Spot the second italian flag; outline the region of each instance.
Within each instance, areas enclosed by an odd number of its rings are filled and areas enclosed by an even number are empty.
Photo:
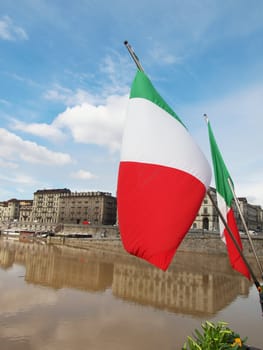
[[[215,180],[216,186],[218,207],[224,218],[236,242],[242,252],[242,244],[240,236],[234,215],[232,204],[234,197],[229,182],[230,180],[232,185],[233,183],[229,173],[215,139],[210,123],[207,118],[210,145],[214,171]],[[250,274],[246,265],[237,248],[224,225],[224,224],[219,217],[219,226],[221,239],[223,240],[227,247],[230,262],[232,267],[239,272],[245,276],[250,280]]]

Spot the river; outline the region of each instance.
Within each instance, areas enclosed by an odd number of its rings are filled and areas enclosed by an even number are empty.
[[[178,252],[168,270],[164,272],[139,259],[126,254],[92,248],[84,249],[69,247],[65,245],[50,245],[38,243],[27,243],[0,239],[0,338],[1,350],[136,350],[180,350],[187,337],[206,320],[214,322],[221,320],[228,322],[229,327],[239,333],[242,338],[248,336],[248,344],[263,349],[262,316],[258,294],[255,286],[230,268],[227,257],[223,255],[204,255]]]

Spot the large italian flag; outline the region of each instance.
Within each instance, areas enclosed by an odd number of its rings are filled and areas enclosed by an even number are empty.
[[[210,145],[213,164],[217,195],[217,205],[236,241],[239,246],[242,252],[242,244],[240,236],[234,215],[233,207],[231,207],[234,197],[229,182],[230,180],[232,185],[233,184],[232,180],[223,159],[214,137],[210,123],[207,118]],[[219,217],[219,226],[221,239],[223,240],[227,247],[230,262],[233,268],[250,279],[250,274],[247,267],[236,246],[229,234],[223,223]]]
[[[138,71],[131,88],[126,124],[124,132],[118,178],[117,199],[119,228],[124,247],[130,253],[139,257],[164,270],[167,269],[179,245],[195,219],[210,182],[211,174],[208,162],[178,117],[157,92],[148,78],[142,71]]]

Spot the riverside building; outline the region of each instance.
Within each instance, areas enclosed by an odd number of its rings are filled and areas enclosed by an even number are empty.
[[[51,189],[37,190],[34,194],[34,199],[30,201],[20,201],[16,199],[12,199],[4,202],[0,202],[0,221],[2,228],[17,226],[24,229],[38,231],[53,231],[57,227],[64,224],[75,225],[82,225],[86,224],[99,225],[114,225],[116,222],[116,197],[111,196],[111,193],[98,191],[91,192],[72,192],[68,189]]]
[[[25,221],[28,217],[30,219],[31,218],[31,214],[33,201],[31,200],[23,200],[11,199],[7,201],[0,202],[0,223],[4,224],[9,225],[12,223],[19,221],[20,215],[22,215],[25,219]],[[27,208],[28,210],[27,215],[24,211],[23,213],[23,208]]]
[[[213,205],[208,195],[206,195],[200,208],[195,220],[192,225],[191,230],[197,230],[219,232],[219,220],[218,215],[216,209]],[[241,212],[249,230],[253,232],[263,232],[263,211],[261,206],[248,203],[247,199],[243,197],[237,199],[238,200],[240,207]],[[232,205],[238,228],[242,232],[244,230],[241,218],[235,202],[233,202]],[[214,201],[217,203],[216,194],[215,188],[210,187],[210,193]]]
[[[62,189],[51,189],[37,190],[34,194],[34,200],[23,200],[11,199],[0,203],[0,230],[12,226],[17,226],[24,229],[39,231],[54,231],[56,227],[67,225],[81,226],[88,224],[93,226],[106,225],[112,225],[116,224],[117,216],[117,199],[111,193],[98,191],[80,192],[71,192],[68,188]],[[219,232],[219,225],[218,214],[209,197],[206,195],[191,228],[192,231],[200,231]],[[248,203],[247,199],[243,197],[239,199],[242,214],[249,230],[263,232],[263,210],[259,205],[255,205]],[[233,207],[238,227],[240,231],[244,231],[241,219],[234,202]],[[211,187],[210,192],[215,202],[217,202],[215,188]]]
[[[66,193],[60,196],[58,222],[66,224],[79,224],[84,223],[96,225],[112,225],[116,223],[116,198],[112,197],[111,193],[96,191],[98,192],[74,192]]]

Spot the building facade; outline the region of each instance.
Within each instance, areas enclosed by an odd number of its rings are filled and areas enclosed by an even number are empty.
[[[71,190],[64,188],[66,189],[50,189],[38,190],[34,193],[34,197],[32,210],[31,221],[41,224],[56,224],[59,222],[60,200],[61,196],[71,193]]]
[[[217,231],[218,231],[218,216],[215,208],[211,200],[207,194],[206,194],[195,220],[192,225],[191,229],[196,230]],[[210,188],[210,193],[214,201],[216,202],[216,192],[214,188]]]
[[[84,223],[96,225],[112,225],[116,223],[116,198],[111,195],[111,193],[97,191],[97,192],[73,192],[65,194],[60,196],[58,222],[64,224],[79,224]]]
[[[26,207],[30,208],[31,211],[33,201],[31,200],[23,200],[11,199],[7,201],[0,202],[0,223],[4,224],[7,226],[9,226],[19,221],[20,219],[21,208]]]
[[[59,225],[67,224],[78,225],[84,224],[101,225],[114,225],[116,222],[116,215],[117,209],[116,198],[111,195],[111,193],[98,191],[90,192],[72,192],[68,189],[51,189],[37,190],[34,194],[34,200],[21,200],[13,199],[0,203],[0,223],[2,227],[18,226],[24,229],[39,231],[43,230],[48,231],[53,231]]]
[[[34,194],[34,200],[23,200],[11,199],[8,201],[0,202],[0,226],[5,228],[16,225],[24,229],[39,231],[43,230],[48,231],[53,231],[56,227],[66,225],[83,225],[88,224],[95,225],[112,225],[116,224],[117,216],[117,199],[107,192],[96,191],[84,192],[71,192],[68,188],[62,189],[51,189],[37,190]],[[217,211],[208,195],[206,194],[195,220],[192,225],[191,230],[200,231],[219,232],[219,223]],[[248,203],[247,198],[239,198],[240,209],[249,230],[263,232],[263,209],[259,206]],[[240,214],[234,202],[233,208],[239,230],[244,231]],[[216,204],[216,192],[215,188],[210,187],[210,194]]]
[[[248,203],[247,199],[243,197],[239,198],[238,199],[239,203],[241,212],[246,224],[246,225],[250,231],[257,231],[262,232],[263,226],[263,222],[262,218],[263,216],[263,212],[260,206]],[[241,231],[244,230],[243,227],[241,216],[235,203],[233,203],[233,207],[238,226]]]
[[[20,203],[19,210],[19,222],[22,223],[30,223],[32,220],[32,216],[33,200],[29,200],[27,201],[22,201],[24,202]]]
[[[191,230],[197,230],[219,232],[219,219],[217,211],[208,195],[206,194],[195,220],[192,225]],[[261,207],[257,205],[249,204],[246,198],[242,197],[238,199],[240,210],[249,231],[257,232],[263,232],[263,211]],[[235,201],[233,201],[232,206],[236,220],[238,228],[240,232],[244,231],[242,220],[237,207]],[[217,203],[216,194],[216,189],[210,186],[210,194],[214,202]]]

